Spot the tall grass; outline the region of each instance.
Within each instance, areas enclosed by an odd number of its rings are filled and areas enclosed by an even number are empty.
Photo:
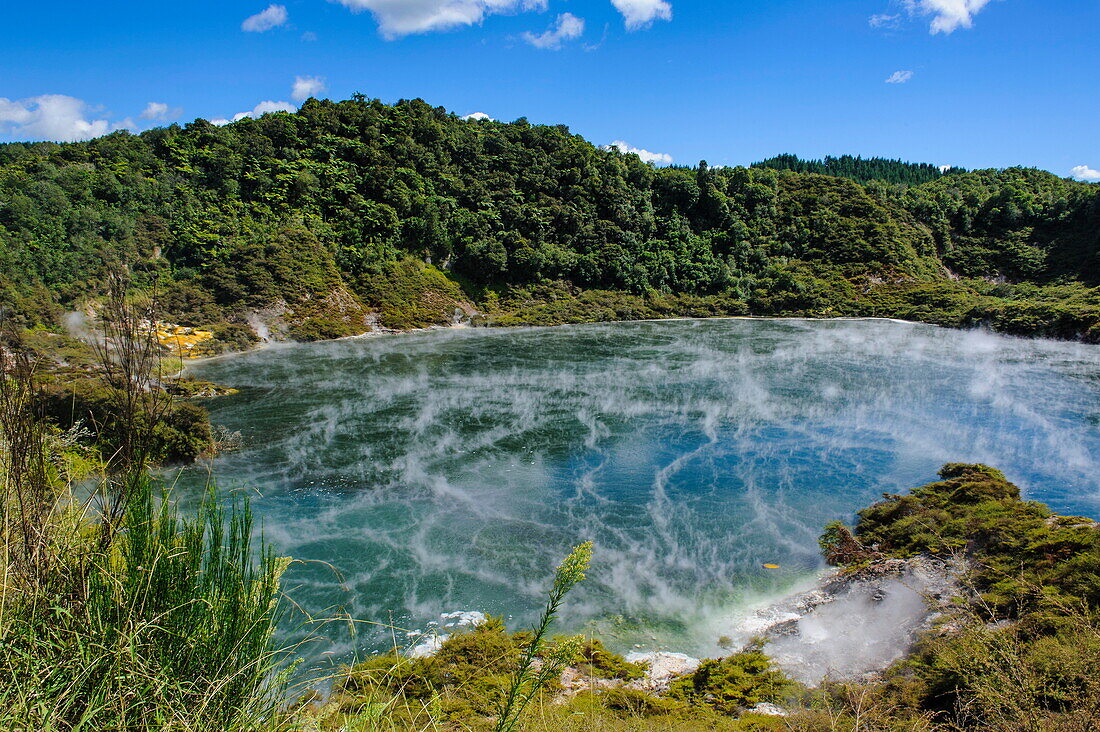
[[[5,557],[3,586],[13,579],[32,581],[49,567],[51,559],[50,538],[45,529],[55,508],[55,491],[51,490],[46,454],[47,435],[43,424],[33,416],[35,363],[27,352],[18,348],[18,340],[0,329],[0,477],[0,529]]]
[[[213,491],[205,498],[195,517],[181,518],[171,501],[155,501],[151,480],[132,485],[115,544],[104,553],[97,542],[74,543],[64,565],[37,587],[6,588],[0,625],[0,679],[11,679],[0,688],[0,729],[227,729],[250,725],[269,714],[281,700],[274,675],[280,660],[271,645],[281,563],[264,548],[256,560],[251,541],[251,519],[246,505],[233,506],[227,516]]]
[[[261,539],[256,544],[248,501],[223,502],[213,488],[186,514],[159,490],[149,471],[147,438],[154,430],[159,409],[138,414],[160,398],[144,399],[143,393],[157,388],[158,367],[138,318],[130,315],[107,326],[108,338],[123,354],[109,353],[108,375],[120,375],[118,413],[113,417],[141,424],[130,433],[124,450],[105,459],[93,500],[76,501],[72,487],[52,465],[64,462],[65,442],[50,438],[56,431],[35,414],[35,372],[13,335],[0,342],[0,704],[0,729],[24,731],[129,730],[236,730],[274,728],[284,705],[282,655],[273,649],[272,635],[278,608],[280,576],[285,565]],[[115,311],[125,304],[117,297]]]

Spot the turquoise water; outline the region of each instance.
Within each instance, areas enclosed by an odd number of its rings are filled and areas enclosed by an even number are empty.
[[[305,345],[286,345],[195,366],[199,376],[238,387],[240,393],[208,402],[215,423],[242,434],[243,448],[213,461],[221,487],[246,491],[278,552],[301,560],[286,575],[296,609],[283,621],[286,638],[302,637],[304,617],[345,617],[421,630],[445,611],[480,610],[526,623],[537,612],[550,570],[571,546],[587,538],[597,542],[593,572],[571,601],[564,623],[601,632],[620,647],[665,648],[707,655],[753,605],[810,581],[821,568],[815,540],[825,521],[847,517],[886,491],[898,492],[931,480],[944,461],[982,461],[1002,468],[1027,494],[1063,512],[1100,516],[1100,348],[885,321],[708,320],[589,325],[544,329],[456,329]],[[392,643],[392,635],[372,625],[319,624],[333,657]],[[184,471],[184,490],[204,480],[204,466]]]

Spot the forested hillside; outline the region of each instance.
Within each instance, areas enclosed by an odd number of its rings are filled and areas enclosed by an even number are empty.
[[[917,185],[935,180],[946,174],[955,174],[966,171],[958,168],[946,168],[926,163],[911,163],[895,159],[871,158],[865,159],[859,156],[844,155],[839,157],[827,156],[823,159],[806,160],[792,154],[783,154],[752,164],[752,168],[766,168],[804,173],[813,173],[848,178],[864,183],[872,181],[881,181],[894,184]]]
[[[75,144],[29,143],[0,145],[0,272],[3,304],[30,324],[56,325],[61,313],[99,295],[105,265],[126,264],[140,286],[157,285],[170,316],[183,324],[213,326],[228,345],[242,345],[244,314],[261,311],[284,319],[290,337],[319,338],[361,332],[370,313],[396,328],[448,321],[456,306],[486,314],[491,322],[545,322],[686,314],[896,315],[957,325],[982,322],[1011,331],[1100,339],[1100,249],[1100,189],[1032,169],[941,173],[935,167],[843,158],[823,161],[825,174],[763,168],[653,167],[633,155],[598,148],[563,127],[466,120],[417,100],[388,105],[361,97],[343,102],[309,100],[299,112],[270,114],[219,127],[203,120],[134,135],[124,132]]]

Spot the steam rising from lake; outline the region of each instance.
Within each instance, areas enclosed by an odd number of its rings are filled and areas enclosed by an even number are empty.
[[[592,574],[571,600],[567,624],[595,629],[623,649],[639,646],[708,655],[754,604],[809,583],[821,567],[815,539],[827,520],[845,518],[886,491],[899,492],[930,481],[945,461],[979,461],[999,466],[1031,496],[1069,513],[1100,514],[1100,348],[880,321],[782,321],[715,320],[616,324],[516,330],[459,329],[276,348],[202,364],[197,375],[241,388],[240,393],[209,402],[215,422],[243,434],[245,449],[217,458],[214,468],[222,487],[254,491],[253,505],[278,553],[326,562],[295,565],[287,576],[292,598],[319,618],[347,612],[353,618],[420,629],[446,611],[479,610],[526,622],[537,611],[550,570],[572,545],[591,537],[597,546]],[[340,650],[388,643],[389,635],[332,624],[327,630]],[[203,470],[185,472],[183,485],[199,484]]]

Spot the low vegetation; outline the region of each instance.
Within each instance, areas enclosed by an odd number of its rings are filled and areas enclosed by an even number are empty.
[[[923,714],[946,728],[994,730],[1089,730],[1100,725],[1100,526],[1089,519],[1055,516],[1042,504],[1021,500],[1018,489],[996,470],[982,465],[951,464],[942,468],[941,480],[900,496],[887,495],[884,501],[861,511],[854,531],[838,524],[830,525],[821,541],[827,557],[844,567],[854,567],[886,557],[902,558],[923,555],[957,558],[969,567],[963,577],[966,594],[938,628],[923,639],[908,658],[889,670],[876,692],[896,708]]]

